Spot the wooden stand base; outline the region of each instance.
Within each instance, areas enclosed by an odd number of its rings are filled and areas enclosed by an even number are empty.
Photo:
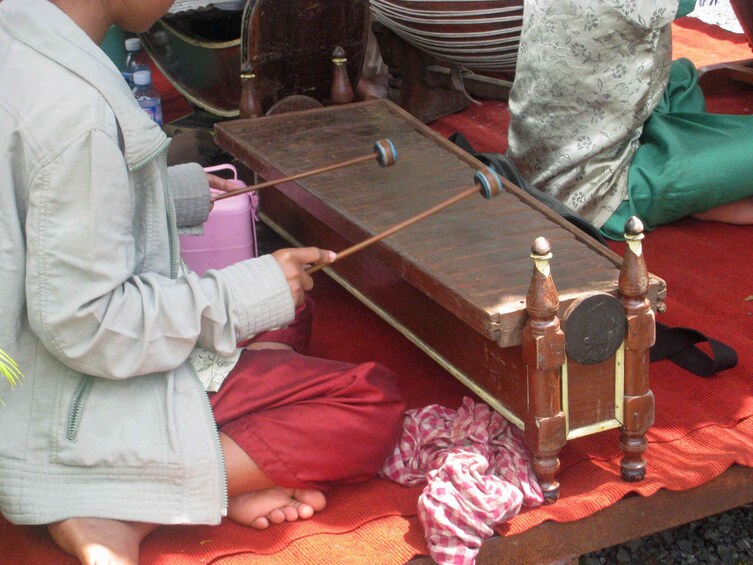
[[[446,115],[460,111],[468,107],[474,98],[502,100],[507,100],[512,83],[512,79],[497,78],[465,72],[461,73],[454,71],[442,61],[410,45],[392,31],[378,22],[373,22],[372,29],[379,43],[382,58],[388,66],[391,76],[388,98],[424,123],[428,123]]]

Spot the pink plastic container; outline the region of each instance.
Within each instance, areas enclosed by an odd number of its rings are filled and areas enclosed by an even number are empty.
[[[256,257],[258,253],[256,235],[258,196],[255,191],[216,201],[204,226],[204,234],[200,236],[180,235],[181,256],[191,270],[201,275],[210,269],[218,269],[243,260]],[[223,170],[233,171],[233,181],[239,188],[246,187],[245,183],[237,178],[237,171],[233,165],[227,164],[204,168],[208,172]]]

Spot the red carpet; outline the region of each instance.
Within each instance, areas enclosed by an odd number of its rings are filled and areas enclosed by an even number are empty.
[[[498,529],[502,535],[518,533],[548,520],[568,521],[587,516],[633,492],[648,496],[659,489],[684,490],[707,482],[735,463],[753,467],[753,244],[753,227],[736,227],[685,220],[647,234],[644,246],[648,268],[668,282],[667,312],[657,318],[664,324],[693,327],[736,348],[740,361],[738,367],[708,379],[696,377],[665,361],[652,365],[651,387],[656,397],[656,422],[649,432],[648,477],[641,483],[623,483],[619,478],[618,433],[613,430],[569,442],[562,453],[561,498],[556,504],[524,512]],[[141,560],[145,565],[211,563],[231,565],[244,563],[397,564],[427,552],[415,509],[420,487],[408,489],[380,479],[359,486],[337,489],[330,494],[327,509],[310,520],[258,532],[227,522],[219,527],[176,527],[159,529],[144,541]],[[313,294],[318,306],[311,354],[356,362],[376,359],[396,371],[411,408],[438,402],[456,409],[467,390],[384,322],[327,278],[320,276]],[[687,56],[700,65],[747,58],[752,54],[742,38],[685,18],[676,27],[676,56]],[[503,103],[487,103],[435,122],[432,127],[444,135],[460,130],[479,151],[505,151],[507,116]],[[43,528],[17,528],[0,519],[0,562],[18,564],[75,563],[56,549]],[[753,113],[753,87],[725,86],[708,99],[711,111]],[[556,258],[552,271],[556,282]],[[621,243],[612,247],[621,253]]]

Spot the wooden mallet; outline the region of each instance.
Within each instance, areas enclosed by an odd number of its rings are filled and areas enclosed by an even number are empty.
[[[258,190],[327,172],[376,159],[377,163],[383,167],[388,167],[394,165],[397,161],[397,151],[393,143],[388,139],[383,139],[376,142],[372,153],[370,154],[337,163],[312,170],[299,173],[286,177],[265,182],[249,186],[235,190],[216,194],[211,197],[212,202],[246,193],[251,191]]]
[[[503,186],[501,179],[495,171],[488,167],[484,167],[476,172],[474,176],[474,186],[463,189],[456,195],[416,215],[405,220],[381,233],[352,246],[338,253],[335,260],[330,263],[315,265],[307,269],[307,273],[311,274],[353,254],[422,220],[450,206],[478,193],[489,199],[500,194]]]

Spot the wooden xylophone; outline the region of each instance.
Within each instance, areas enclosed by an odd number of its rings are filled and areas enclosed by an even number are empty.
[[[640,225],[627,226],[631,240],[624,260],[582,233],[518,188],[504,180],[504,192],[493,199],[469,198],[326,268],[328,273],[523,431],[534,457],[534,469],[548,500],[555,500],[560,492],[556,477],[560,451],[569,439],[613,428],[621,428],[621,476],[626,480],[641,480],[645,473],[645,433],[653,421],[654,407],[648,379],[648,353],[654,338],[653,310],[663,305],[665,282],[647,273],[641,250]],[[286,183],[259,192],[263,219],[293,244],[317,246],[338,251],[357,244],[440,202],[468,185],[482,164],[388,100],[373,101],[221,123],[215,127],[218,144],[268,181],[359,155],[379,138],[390,138],[399,155],[396,166],[376,169],[365,163]]]

